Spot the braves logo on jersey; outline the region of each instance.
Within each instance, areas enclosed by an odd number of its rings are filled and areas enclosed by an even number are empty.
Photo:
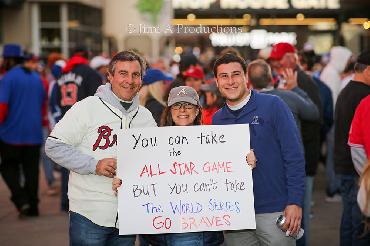
[[[93,151],[96,151],[97,148],[104,150],[108,148],[108,147],[112,147],[113,145],[117,145],[117,135],[115,134],[112,135],[113,128],[112,130],[109,126],[104,125],[99,127],[97,133],[98,131],[99,135],[93,146]]]

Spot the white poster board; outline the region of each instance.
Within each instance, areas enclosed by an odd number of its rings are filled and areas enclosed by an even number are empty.
[[[211,231],[249,229],[255,229],[255,219],[252,172],[246,161],[246,156],[250,149],[249,125],[204,126],[166,127],[122,130],[118,137],[118,176],[124,181],[118,192],[119,233],[123,235],[128,234],[142,234],[175,233],[201,231]]]

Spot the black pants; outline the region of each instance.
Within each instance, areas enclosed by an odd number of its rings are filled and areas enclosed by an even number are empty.
[[[38,210],[38,193],[39,171],[40,145],[36,145],[20,146],[7,144],[0,141],[0,149],[1,161],[0,170],[4,180],[11,192],[11,201],[14,203],[18,210],[24,205],[28,204],[33,211]],[[21,169],[25,180],[23,187],[21,184]]]

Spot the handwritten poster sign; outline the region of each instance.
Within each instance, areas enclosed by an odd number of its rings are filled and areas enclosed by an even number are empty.
[[[251,168],[247,165],[246,156],[250,149],[249,125],[227,125],[225,126],[203,126],[167,127],[123,130],[119,135],[118,148],[118,176],[122,179],[123,183],[118,192],[119,231],[120,235],[131,234],[148,234],[247,229],[255,229],[255,219],[252,176]]]

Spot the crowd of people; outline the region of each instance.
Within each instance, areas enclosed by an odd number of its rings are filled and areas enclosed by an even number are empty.
[[[45,60],[23,51],[19,44],[4,45],[0,76],[0,136],[1,174],[11,193],[11,199],[22,218],[39,216],[38,199],[39,163],[43,164],[49,195],[58,194],[59,190],[55,183],[55,170],[61,173],[61,210],[70,213],[70,245],[90,244],[103,245],[134,245],[136,236],[119,236],[117,228],[117,199],[115,192],[122,182],[115,177],[117,165],[116,156],[117,131],[121,129],[163,126],[250,124],[251,151],[246,162],[253,167],[254,206],[256,215],[256,229],[224,232],[207,232],[176,234],[141,235],[141,245],[260,245],[309,245],[312,196],[315,175],[320,162],[325,163],[327,178],[326,201],[343,203],[343,211],[340,229],[340,245],[369,245],[370,185],[370,51],[363,51],[357,56],[345,47],[338,46],[331,48],[329,56],[319,57],[309,44],[299,51],[290,43],[277,43],[270,49],[261,50],[257,59],[244,59],[236,49],[227,48],[218,55],[183,53],[179,62],[162,60],[155,61],[147,60],[137,51],[122,51],[110,57],[103,55],[92,57],[85,47],[78,47],[69,59],[58,53],[51,53]],[[274,224],[279,215],[285,215],[284,233]],[[294,236],[304,227],[304,236],[297,241]]]

